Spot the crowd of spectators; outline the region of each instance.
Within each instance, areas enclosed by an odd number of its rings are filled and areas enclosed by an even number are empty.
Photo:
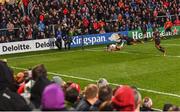
[[[140,93],[136,87],[125,85],[120,85],[113,89],[109,84],[107,80],[101,77],[95,84],[91,84],[87,85],[84,89],[81,89],[80,84],[70,81],[65,82],[62,78],[56,75],[52,77],[52,81],[47,78],[47,70],[43,64],[37,65],[30,70],[22,71],[15,75],[14,74],[13,69],[9,67],[6,60],[1,60],[0,63],[0,110],[12,111],[13,110],[25,110],[29,111],[33,110],[40,111],[40,110],[45,111],[137,111],[135,112],[144,111],[153,111],[153,103],[152,99],[148,97],[142,98]],[[170,104],[165,104],[163,110],[166,111],[180,111],[180,107]],[[155,111],[160,111],[159,109]]]
[[[54,37],[56,29],[61,28],[61,29],[65,28],[67,35],[95,34],[98,33],[113,32],[122,31],[135,30],[139,29],[142,23],[145,21],[147,28],[151,28],[153,25],[158,26],[163,26],[166,21],[166,18],[170,18],[175,25],[180,25],[179,17],[180,13],[180,4],[178,0],[0,0],[0,42],[5,42],[21,40],[37,39]]]

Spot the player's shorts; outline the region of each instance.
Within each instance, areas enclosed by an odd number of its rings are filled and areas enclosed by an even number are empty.
[[[160,39],[155,39],[155,43],[156,45],[160,45]]]
[[[171,28],[168,28],[164,31],[167,32],[172,32]]]
[[[116,45],[115,44],[111,44],[109,47],[112,49],[116,49]]]

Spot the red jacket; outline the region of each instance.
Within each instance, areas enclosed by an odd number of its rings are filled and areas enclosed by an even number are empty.
[[[105,26],[105,22],[103,21],[99,21],[99,25],[100,27],[104,27]]]
[[[71,14],[76,14],[76,10],[74,9],[72,9],[71,12]]]
[[[98,22],[94,22],[93,24],[93,28],[96,30],[100,28],[100,26]]]
[[[40,15],[39,18],[40,21],[44,21],[44,15]]]
[[[24,6],[27,7],[29,3],[29,0],[22,0]]]
[[[63,14],[66,15],[69,13],[68,9],[66,7],[63,11]]]
[[[89,21],[86,17],[85,19],[84,17],[83,22],[84,27],[88,27],[89,25]]]
[[[19,88],[18,87],[17,93],[20,94],[24,92],[25,84],[24,82]]]
[[[174,22],[175,27],[176,26],[180,26],[180,20],[178,19],[177,18]]]
[[[82,5],[86,4],[85,3],[84,0],[80,0],[79,4]]]
[[[171,21],[167,21],[164,26],[165,29],[170,28],[174,25],[173,24]]]

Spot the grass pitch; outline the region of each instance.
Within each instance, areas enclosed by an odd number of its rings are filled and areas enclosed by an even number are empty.
[[[49,72],[49,78],[56,73],[59,75],[63,75],[62,78],[67,81],[68,80],[72,80],[75,82],[80,83],[82,89],[86,85],[92,81],[95,81],[102,77],[107,79],[110,82],[114,84],[126,84],[135,86],[139,88],[141,93],[143,97],[147,96],[151,97],[154,103],[152,107],[162,109],[164,103],[170,103],[180,105],[180,39],[179,38],[175,39],[164,40],[161,42],[163,47],[165,47],[167,51],[167,56],[164,57],[163,54],[156,49],[153,42],[147,42],[149,43],[135,45],[127,46],[121,51],[113,52],[108,52],[104,51],[104,46],[99,46],[87,48],[83,50],[79,49],[73,49],[70,51],[64,51],[52,50],[48,51],[34,52],[18,54],[6,55],[0,57],[3,58],[7,58],[9,65],[14,67],[15,72],[21,71],[16,67],[23,68],[28,68],[32,67],[37,64],[44,64]]]

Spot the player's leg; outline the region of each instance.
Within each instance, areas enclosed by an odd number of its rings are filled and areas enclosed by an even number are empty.
[[[144,42],[147,42],[147,31],[145,31],[143,32]]]
[[[156,43],[155,47],[164,54],[164,57],[166,55],[166,51],[164,47],[160,46],[160,43],[158,46]]]
[[[123,39],[121,44],[120,47],[124,47],[124,46],[127,42],[127,41]]]

